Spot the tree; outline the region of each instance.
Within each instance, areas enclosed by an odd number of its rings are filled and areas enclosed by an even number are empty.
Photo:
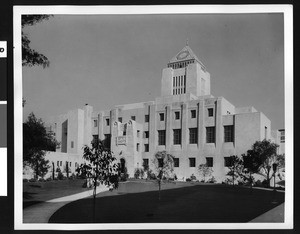
[[[49,167],[48,165],[49,161],[45,159],[46,151],[55,151],[59,144],[54,137],[53,133],[47,132],[42,119],[37,119],[33,113],[30,113],[27,119],[23,124],[23,166],[29,165],[34,171],[36,179],[39,176],[43,177],[47,172]]]
[[[277,153],[277,147],[280,147],[275,143],[273,143],[269,140],[264,139],[263,141],[256,141],[253,145],[252,147],[253,153],[257,155],[260,159],[262,163],[260,168],[260,172],[266,177],[267,185],[268,186],[270,186],[270,182],[272,174],[271,175],[272,168],[272,164],[277,162],[278,158]]]
[[[211,175],[213,171],[210,166],[209,168],[207,165],[208,164],[200,164],[198,167],[199,174],[203,177],[205,183],[206,180],[205,179],[206,177]]]
[[[228,171],[227,175],[232,177],[232,184],[234,187],[234,182],[236,178],[240,175],[241,175],[242,168],[243,164],[242,159],[235,155],[233,155],[229,157],[229,168],[228,166],[229,172]]]
[[[27,34],[24,33],[24,27],[28,26],[32,26],[43,21],[44,20],[48,20],[53,15],[22,15],[21,23],[22,27],[22,65],[31,67],[32,66],[37,66],[42,65],[44,68],[49,66],[50,63],[48,59],[45,55],[39,53],[31,48],[30,47],[30,39],[29,39]]]
[[[254,177],[252,175],[259,172],[262,165],[262,161],[258,154],[254,151],[252,150],[248,150],[246,155],[244,154],[242,154],[243,164],[244,167],[243,172],[243,178],[249,182],[251,188],[254,181]]]
[[[161,183],[164,178],[171,178],[172,176],[173,169],[174,165],[174,156],[173,156],[165,151],[158,151],[154,156],[153,165],[154,163],[156,174],[156,178],[158,183],[159,193],[159,201],[161,198],[161,193],[160,195],[161,187]]]
[[[76,169],[80,176],[84,176],[88,179],[92,180],[93,192],[93,218],[95,222],[96,191],[98,183],[103,184],[108,187],[110,191],[118,187],[118,181],[120,172],[117,162],[116,164],[116,159],[112,154],[109,149],[104,146],[104,142],[97,139],[92,141],[92,148],[86,145],[84,146],[83,159],[89,163],[82,164]]]

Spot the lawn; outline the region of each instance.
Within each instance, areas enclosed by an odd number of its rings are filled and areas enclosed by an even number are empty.
[[[56,181],[38,182],[23,182],[23,208],[42,202],[61,197],[71,195],[82,192],[87,191],[87,188],[81,188],[85,180],[79,179],[75,179],[73,180],[60,180]]]
[[[96,200],[96,214],[95,223],[161,223],[159,222],[167,223],[177,222],[188,223],[188,222],[199,223],[218,222],[216,223],[241,222],[247,222],[273,208],[284,201],[284,193],[277,191],[276,198],[279,204],[272,204],[273,192],[264,190],[254,189],[252,191],[248,188],[242,187],[235,187],[223,185],[178,182],[165,184],[162,191],[160,202],[158,198],[157,185],[152,182],[129,182],[120,185],[119,189],[109,192],[109,191],[99,194]],[[86,198],[77,201],[71,202],[55,212],[49,220],[50,223],[91,223],[93,219],[93,198]]]

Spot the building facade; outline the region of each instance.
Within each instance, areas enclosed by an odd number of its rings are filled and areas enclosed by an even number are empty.
[[[211,95],[210,84],[210,73],[187,44],[176,56],[172,58],[162,72],[161,87],[161,96],[152,101],[116,106],[110,110],[94,111],[92,106],[86,104],[83,109],[74,110],[52,119],[50,126],[61,146],[56,152],[51,152],[48,156],[49,160],[59,165],[63,158],[67,156],[69,162],[73,163],[74,169],[82,160],[82,145],[89,145],[94,138],[104,140],[122,166],[127,168],[129,176],[133,177],[136,168],[142,168],[142,164],[148,164],[150,168],[154,167],[152,163],[156,152],[164,150],[171,154],[175,157],[174,166],[174,172],[179,180],[190,177],[193,173],[199,179],[198,166],[205,163],[213,169],[213,175],[217,181],[223,181],[227,172],[228,157],[232,155],[241,155],[251,148],[252,144],[257,140],[270,139],[274,136],[274,130],[271,135],[271,121],[261,112],[252,107],[237,108],[223,97],[215,97]]]

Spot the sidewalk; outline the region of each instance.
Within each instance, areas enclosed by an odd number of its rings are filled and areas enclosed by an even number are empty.
[[[250,221],[250,223],[263,223],[261,222],[269,223],[273,223],[284,222],[284,204],[286,203],[282,203],[276,207]]]
[[[28,207],[23,210],[23,223],[48,223],[49,218],[53,215],[52,214],[60,208],[69,203],[76,200],[91,196],[93,195],[93,190],[88,190],[90,191],[87,191],[68,196],[63,197],[50,200],[31,206]],[[108,190],[109,189],[103,186],[99,186],[98,188],[97,186],[97,194]]]

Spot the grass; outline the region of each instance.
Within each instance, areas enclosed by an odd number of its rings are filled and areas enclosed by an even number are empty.
[[[106,192],[99,194],[96,200],[96,213],[95,222],[98,223],[169,223],[175,223],[179,222],[186,223],[214,223],[247,222],[273,208],[284,201],[284,193],[277,192],[276,197],[278,204],[272,204],[273,192],[264,190],[253,190],[243,187],[236,187],[221,185],[176,182],[163,185],[160,202],[158,198],[157,185],[151,182],[129,182],[120,185],[119,189],[110,192]],[[86,198],[68,204],[55,212],[49,220],[50,223],[91,223],[93,219],[93,198]]]
[[[60,180],[56,181],[38,182],[24,182],[23,185],[23,208],[42,202],[53,199],[65,196],[71,195],[82,192],[87,191],[87,188],[82,188],[82,186],[84,182],[84,180],[80,179],[76,179],[74,180]]]

